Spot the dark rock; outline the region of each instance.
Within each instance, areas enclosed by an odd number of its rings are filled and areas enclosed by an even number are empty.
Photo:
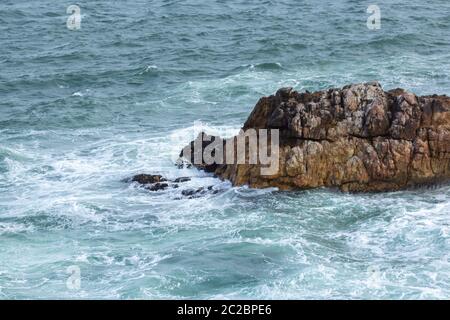
[[[138,174],[140,175],[137,175],[132,178],[132,182],[136,182],[142,184],[149,184],[167,181],[165,178],[160,175]]]
[[[192,179],[188,177],[180,177],[173,180],[169,180],[160,175],[140,174],[124,181],[130,181],[139,183],[145,186],[146,189],[152,191],[158,191],[165,190],[169,188],[175,189],[179,188],[179,183],[187,182]],[[199,194],[200,190],[194,190],[194,193],[198,192]]]
[[[191,196],[196,195],[200,193],[204,192],[204,188],[202,186],[201,188],[195,189],[190,189],[182,190],[182,192],[181,192],[183,196]]]
[[[152,185],[151,185],[145,188],[151,191],[158,191],[167,189],[170,186],[166,183],[156,183]]]
[[[191,178],[187,177],[180,177],[173,180],[169,180],[164,177],[160,175],[140,174],[131,178],[131,182],[136,182],[144,185],[151,184],[159,183],[162,182],[181,183],[186,182],[191,180]],[[175,188],[179,186],[175,184],[171,185],[171,186]],[[128,178],[127,180],[123,180],[126,181],[130,181]]]
[[[214,187],[213,186],[209,186],[207,187],[201,187],[197,189],[186,189],[181,192],[182,195],[186,197],[189,197],[190,199],[195,198],[208,194],[215,194],[219,193],[219,190],[214,189]]]
[[[187,182],[191,180],[191,178],[187,177],[182,177],[178,178],[177,177],[174,181],[173,179],[173,182],[178,183]]]

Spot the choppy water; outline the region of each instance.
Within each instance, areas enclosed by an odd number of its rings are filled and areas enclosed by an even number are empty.
[[[0,298],[395,298],[450,298],[450,187],[370,195],[351,195],[324,190],[289,192],[235,188],[194,170],[180,171],[173,166],[173,155],[194,136],[194,121],[200,121],[212,131],[238,130],[260,96],[270,94],[282,86],[293,86],[299,90],[314,90],[377,79],[387,88],[402,86],[419,94],[450,93],[450,5],[448,1],[377,1],[382,15],[381,30],[371,31],[366,26],[368,1],[316,1],[310,0],[240,1],[78,1],[82,15],[81,31],[68,31],[66,8],[72,2],[2,0],[0,6]],[[170,177],[196,175],[188,186],[215,185],[224,192],[196,199],[179,199],[179,190],[151,194],[122,180],[138,172],[161,173]],[[68,266],[80,267],[81,285],[79,290],[67,288]]]

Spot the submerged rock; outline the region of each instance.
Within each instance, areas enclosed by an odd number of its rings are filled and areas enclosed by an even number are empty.
[[[136,182],[145,186],[146,189],[150,191],[159,191],[164,190],[170,187],[176,188],[178,185],[169,183],[167,179],[160,175],[143,174],[139,174],[132,177],[131,180],[132,182]]]
[[[190,199],[205,195],[209,193],[210,194],[215,194],[219,193],[219,190],[214,189],[214,187],[213,186],[209,186],[207,187],[202,187],[195,189],[186,189],[182,191],[182,195],[190,198]]]
[[[191,180],[191,178],[187,177],[179,177],[181,178],[177,178],[173,180],[173,182],[178,183],[187,182]]]
[[[185,196],[191,196],[204,192],[204,188],[202,187],[198,189],[187,189],[182,191],[182,195]]]
[[[166,183],[156,183],[154,184],[153,184],[147,187],[148,190],[153,191],[158,191],[167,189],[170,186]]]
[[[396,190],[413,186],[448,181],[450,177],[450,98],[444,95],[417,96],[400,88],[385,92],[377,82],[349,85],[339,89],[332,89],[310,93],[300,93],[288,88],[280,89],[275,95],[261,98],[243,126],[243,130],[254,129],[279,129],[279,137],[278,170],[269,176],[261,174],[262,164],[238,164],[235,160],[212,164],[203,162],[194,165],[199,168],[211,172],[221,178],[230,180],[233,185],[248,185],[255,188],[276,187],[283,189],[304,189],[320,187],[337,187],[344,191],[379,191]],[[193,163],[195,141],[201,145],[201,152],[215,141],[223,141],[218,137],[209,137],[205,143],[203,133],[182,150],[182,157],[189,151],[188,160]],[[247,142],[245,150],[248,158],[252,154]]]
[[[136,182],[140,184],[149,184],[167,181],[167,179],[166,179],[160,175],[140,174],[139,175],[135,175],[131,180],[132,182]]]
[[[172,189],[176,189],[180,188],[180,184],[186,182],[191,181],[191,177],[181,177],[170,180],[160,175],[140,174],[124,181],[136,182],[143,185],[147,190],[155,192],[157,191],[161,191],[172,188]],[[181,195],[190,198],[190,199],[195,198],[209,194],[217,194],[220,190],[216,190],[212,185],[207,187],[202,187],[194,189],[190,188],[184,189],[181,190]]]

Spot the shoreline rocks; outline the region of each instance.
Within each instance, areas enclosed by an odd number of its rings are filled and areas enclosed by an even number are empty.
[[[167,179],[166,179],[160,175],[138,174],[140,175],[135,175],[131,180],[132,182],[136,182],[143,185],[150,184],[158,183],[167,181]]]
[[[133,176],[130,180],[144,186],[147,190],[152,191],[159,191],[168,189],[169,187],[173,188],[177,188],[179,187],[177,183],[190,181],[190,178],[186,177],[183,177],[172,180],[169,180],[164,177],[160,175],[144,174],[140,174]]]
[[[138,174],[127,180],[142,185],[145,189],[153,192],[162,191],[172,188],[173,189],[177,189],[181,186],[179,184],[191,181],[191,177],[181,177],[170,180],[160,175],[144,174]],[[189,199],[199,198],[208,194],[217,194],[221,191],[213,186],[206,186],[208,187],[188,188],[182,189],[180,195],[186,197]]]
[[[208,164],[204,163],[194,164],[197,168],[211,172],[220,178],[229,180],[234,185],[248,185],[255,188],[277,187],[283,190],[306,189],[321,187],[338,188],[343,191],[357,192],[398,190],[419,185],[446,182],[450,180],[450,98],[444,95],[418,96],[402,89],[384,91],[378,82],[347,85],[340,89],[332,89],[309,93],[300,93],[288,88],[279,89],[275,95],[261,98],[254,108],[244,125],[242,130],[255,129],[279,130],[279,169],[272,176],[260,175],[262,164],[242,164],[234,162]],[[205,142],[203,133],[182,150],[181,157],[185,155],[186,150],[190,150],[190,156],[185,159],[193,163],[194,144],[201,145],[201,152],[215,141],[222,141],[217,137],[210,137]],[[246,144],[246,153],[248,157],[253,151]]]

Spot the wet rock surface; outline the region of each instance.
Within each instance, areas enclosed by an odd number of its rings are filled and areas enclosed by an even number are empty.
[[[211,186],[207,186],[209,187],[202,187],[195,189],[186,189],[182,191],[182,195],[190,198],[194,198],[199,197],[206,194],[216,194],[220,191],[213,188],[215,187]]]
[[[288,88],[279,89],[275,95],[261,98],[244,124],[243,129],[278,129],[280,133],[279,168],[277,172],[270,176],[261,175],[261,164],[194,164],[200,169],[213,173],[220,178],[230,180],[233,185],[248,185],[255,188],[276,187],[283,189],[304,189],[320,187],[337,187],[344,191],[380,191],[397,190],[413,186],[446,182],[450,179],[450,98],[444,95],[418,96],[402,89],[384,91],[378,82],[349,85],[339,89],[332,89],[310,93],[300,93]],[[193,164],[194,142],[202,138],[203,133],[182,150],[191,149],[189,160]],[[203,151],[212,141],[201,141]],[[247,148],[246,153],[253,152]]]
[[[135,182],[142,185],[146,189],[153,192],[159,191],[163,191],[169,189],[178,189],[183,183],[191,181],[191,177],[181,177],[171,180],[159,175],[144,174],[140,174],[135,176],[127,181]],[[214,186],[207,186],[209,187],[189,188],[184,188],[180,191],[182,196],[187,197],[191,199],[203,196],[209,194],[216,194],[220,191],[214,188]]]
[[[136,182],[140,184],[150,184],[162,182],[167,181],[167,179],[166,179],[160,175],[140,174],[139,175],[135,175],[131,180],[132,182]]]
[[[169,184],[165,183],[156,183],[146,187],[146,188],[151,191],[157,191],[164,190],[168,188],[169,188]]]
[[[173,180],[176,184],[177,183],[187,182],[191,180],[191,178],[187,177],[179,177],[181,178],[177,178]]]

